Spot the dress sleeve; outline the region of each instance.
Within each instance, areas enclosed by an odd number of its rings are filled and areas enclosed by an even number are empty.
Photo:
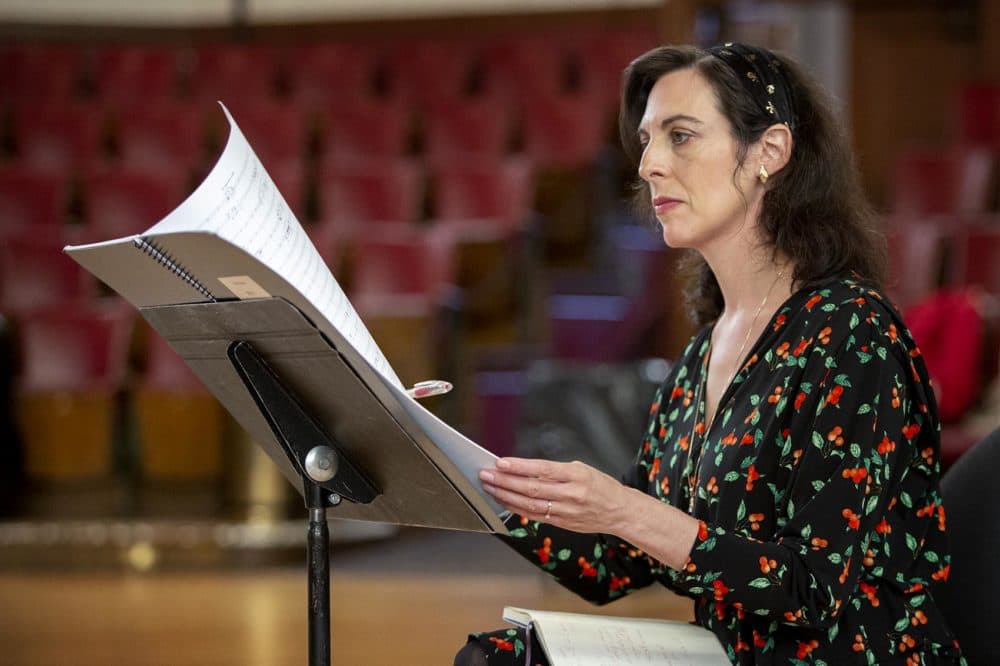
[[[502,540],[517,552],[549,574],[565,587],[587,600],[597,604],[606,604],[657,581],[656,573],[662,573],[663,565],[653,560],[637,547],[613,535],[579,533],[555,527],[542,522],[530,521],[514,513],[505,522],[510,531],[510,536],[500,536]],[[642,489],[640,482],[647,474],[636,461],[622,478],[623,484]],[[662,386],[657,392],[650,410],[651,416],[646,436],[647,440],[658,427],[659,408],[663,391]]]
[[[840,341],[835,353],[819,360],[813,374],[818,388],[798,411],[785,436],[785,452],[795,461],[785,488],[776,489],[776,533],[770,541],[761,541],[703,521],[685,568],[666,571],[675,586],[715,604],[715,611],[721,618],[728,607],[792,624],[826,629],[835,623],[844,603],[859,584],[861,564],[872,541],[882,542],[888,510],[895,502],[902,480],[922,460],[914,439],[922,424],[931,418],[921,410],[923,385],[914,379],[916,371],[903,347],[896,343],[895,329],[882,330],[869,320],[853,327]],[[898,552],[897,557],[912,557],[913,552]]]

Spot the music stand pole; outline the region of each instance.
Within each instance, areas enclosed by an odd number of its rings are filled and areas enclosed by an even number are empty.
[[[309,524],[307,542],[307,565],[309,574],[308,587],[308,620],[309,666],[330,666],[331,654],[331,641],[329,547],[329,531],[323,489],[314,484],[310,484],[307,505],[309,513]]]
[[[308,413],[293,393],[283,386],[278,376],[247,341],[234,341],[229,348],[228,356],[282,449],[301,476],[309,522],[307,541],[309,666],[331,666],[329,549],[329,529],[327,521],[327,506],[340,504],[342,497],[355,502],[370,503],[379,493],[344,455],[339,446]]]

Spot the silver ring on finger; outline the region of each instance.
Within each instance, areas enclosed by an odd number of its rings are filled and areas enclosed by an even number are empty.
[[[544,517],[547,520],[549,520],[551,516],[551,512],[552,506],[553,504],[551,500],[547,501],[547,505],[546,510]]]

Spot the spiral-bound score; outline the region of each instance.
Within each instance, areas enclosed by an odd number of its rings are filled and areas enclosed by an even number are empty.
[[[148,239],[137,236],[133,241],[135,246],[161,264],[212,302],[216,302],[216,298],[209,289],[164,250]]]

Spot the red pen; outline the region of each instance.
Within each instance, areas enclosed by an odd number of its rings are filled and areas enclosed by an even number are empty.
[[[406,391],[407,395],[415,399],[419,399],[447,393],[451,391],[453,386],[450,382],[439,380],[429,380],[416,383],[412,388]]]

